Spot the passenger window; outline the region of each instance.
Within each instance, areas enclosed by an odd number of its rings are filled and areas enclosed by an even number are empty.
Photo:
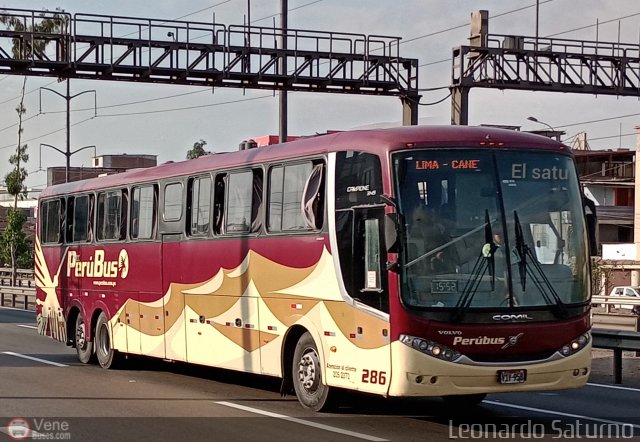
[[[97,206],[97,230],[96,235],[98,240],[102,241],[109,240],[121,240],[125,238],[126,232],[123,226],[126,225],[126,206],[123,202],[123,191],[113,191],[103,192],[98,195]]]
[[[156,195],[154,186],[146,186],[133,188],[132,193],[132,199],[130,235],[131,239],[153,239],[155,231]]]
[[[190,180],[189,204],[190,208],[190,235],[207,235],[209,231],[211,198],[211,178],[207,176],[203,177],[194,178]]]
[[[165,186],[164,197],[163,217],[164,221],[177,221],[181,219],[182,211],[182,183],[172,183]]]
[[[261,170],[257,170],[229,173],[227,177],[226,202],[224,213],[224,233],[248,233],[257,231],[261,228],[262,195],[263,179]]]
[[[270,172],[268,226],[268,230],[272,232],[309,230],[321,228],[324,211],[323,190],[324,186],[323,175],[323,165],[310,162],[273,167]]]
[[[47,201],[42,203],[40,213],[40,236],[42,244],[51,243],[61,243],[61,209],[60,199],[58,199]]]
[[[88,195],[75,197],[74,202],[72,232],[72,242],[87,242],[91,240],[90,234],[91,226],[90,199]]]

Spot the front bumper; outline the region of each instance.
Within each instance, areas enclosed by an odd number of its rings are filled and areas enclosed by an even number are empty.
[[[392,367],[393,375],[389,389],[389,396],[404,397],[420,397],[508,392],[553,390],[579,388],[586,384],[590,372],[591,362],[591,343],[587,344],[583,349],[572,355],[558,360],[536,363],[525,363],[515,366],[511,364],[507,366],[468,365],[448,362],[426,355],[396,340],[392,345]],[[499,369],[527,369],[527,379],[523,384],[498,384],[497,373]]]

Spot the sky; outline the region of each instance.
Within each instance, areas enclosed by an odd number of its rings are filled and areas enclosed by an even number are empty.
[[[242,140],[278,132],[278,98],[269,91],[228,88],[210,88],[88,80],[71,80],[71,95],[95,89],[98,110],[95,117],[93,93],[82,94],[71,101],[71,150],[94,144],[98,154],[157,154],[159,163],[184,160],[189,149],[200,139],[207,141],[206,149],[215,152],[235,150]],[[489,10],[489,32],[496,34],[535,36],[536,0],[289,0],[289,28],[393,36],[401,37],[400,56],[419,59],[419,88],[424,89],[419,112],[419,124],[449,124],[451,111],[448,87],[451,82],[451,49],[468,43],[471,13],[481,9]],[[474,88],[469,95],[469,125],[491,124],[521,126],[523,130],[538,130],[546,127],[527,120],[530,115],[568,134],[562,139],[569,143],[577,132],[586,132],[592,149],[636,148],[635,126],[640,125],[638,98]],[[250,3],[252,25],[272,27],[278,21],[280,0],[155,1],[0,0],[0,7],[37,10],[61,8],[67,12],[171,20],[175,19],[230,24],[243,24]],[[633,0],[539,0],[539,35],[578,40],[594,40],[637,44],[640,40],[640,3]],[[310,93],[289,93],[289,135],[302,135],[383,125],[401,125],[402,109],[399,98]],[[65,94],[65,84],[48,77],[27,77],[25,102],[26,110],[23,139],[29,146],[28,187],[46,186],[46,167],[64,166],[64,156],[40,143],[50,144],[64,150],[66,143],[64,100],[43,87]],[[0,75],[0,180],[9,170],[8,159],[17,144],[17,107],[24,77]],[[70,157],[72,166],[90,166],[94,150],[87,149]]]

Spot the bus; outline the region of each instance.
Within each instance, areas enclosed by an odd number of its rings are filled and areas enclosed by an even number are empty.
[[[305,138],[288,143],[203,156],[196,159],[47,187],[40,195],[35,255],[38,332],[75,347],[79,361],[110,368],[129,355],[140,355],[282,378],[282,393],[294,393],[304,407],[318,411],[336,405],[336,394],[345,389],[389,397],[442,397],[454,404],[477,404],[489,393],[567,389],[584,386],[591,370],[589,229],[594,218],[584,204],[572,153],[565,145],[541,136],[487,127],[412,127],[342,132]]]

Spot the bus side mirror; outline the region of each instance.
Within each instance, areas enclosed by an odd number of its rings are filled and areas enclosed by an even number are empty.
[[[590,199],[584,196],[583,197],[583,202],[585,217],[588,239],[588,243],[590,256],[597,256],[599,247],[598,235],[597,216],[595,203]]]
[[[593,214],[586,214],[586,224],[588,237],[588,241],[590,256],[598,256],[598,242],[597,221],[597,217]]]
[[[385,243],[386,249],[388,253],[397,253],[399,248],[398,246],[399,228],[399,215],[396,213],[386,213],[384,220],[384,229]]]

